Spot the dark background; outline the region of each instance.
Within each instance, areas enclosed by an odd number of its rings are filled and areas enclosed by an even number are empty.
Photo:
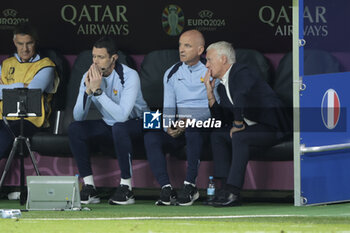
[[[90,49],[94,41],[103,35],[109,34],[116,38],[119,47],[124,51],[134,54],[145,54],[153,50],[162,49],[177,48],[178,42],[178,35],[170,36],[164,30],[162,23],[168,19],[162,16],[164,9],[171,4],[179,6],[182,10],[183,19],[179,24],[183,26],[183,30],[196,28],[203,32],[206,39],[207,44],[221,40],[225,40],[233,43],[234,47],[254,49],[264,53],[284,53],[292,50],[292,34],[287,29],[292,25],[292,0],[266,0],[262,1],[250,0],[240,1],[230,0],[201,1],[159,0],[142,1],[130,0],[106,0],[102,1],[92,0],[77,1],[59,0],[53,1],[33,0],[19,3],[18,1],[5,1],[0,4],[0,54],[7,54],[13,51],[12,38],[12,29],[16,22],[27,20],[38,27],[40,38],[40,46],[46,48],[55,48],[66,54],[76,54],[85,49]],[[317,28],[323,28],[319,33],[308,33],[308,40],[313,41],[313,44],[333,51],[343,51],[349,34],[349,16],[344,12],[339,15],[339,5],[333,2],[344,4],[340,9],[349,9],[349,1],[345,0],[330,1],[324,0],[305,0],[305,5],[309,5],[311,18],[316,19],[315,7],[322,6],[327,10],[324,16],[328,22],[309,22],[310,17],[305,19],[305,23]],[[189,25],[189,21],[206,20],[215,24],[200,27],[193,25]],[[115,30],[109,30],[108,33],[88,30],[85,27],[99,28],[104,27],[108,29],[117,27],[122,28],[119,32]],[[126,11],[118,22],[111,22],[110,15],[116,21],[117,16],[116,12],[118,8]],[[338,32],[343,35],[339,39]]]

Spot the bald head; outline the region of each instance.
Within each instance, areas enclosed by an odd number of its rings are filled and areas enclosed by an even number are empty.
[[[197,64],[200,59],[201,54],[205,51],[204,50],[205,41],[203,36],[202,33],[197,30],[190,30],[185,32],[180,36],[179,41],[179,46],[180,60],[186,64],[190,66]]]
[[[205,46],[205,40],[203,35],[200,31],[196,30],[192,29],[194,30],[189,30],[184,32],[181,36],[187,36],[192,38],[192,40],[200,46]]]

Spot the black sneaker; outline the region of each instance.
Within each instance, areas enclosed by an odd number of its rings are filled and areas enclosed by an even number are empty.
[[[190,184],[185,184],[183,189],[179,192],[178,199],[178,204],[182,206],[188,206],[193,204],[193,202],[199,198],[199,194],[198,189],[194,186]]]
[[[240,199],[240,195],[238,194],[234,194],[227,190],[224,190],[221,194],[221,195],[217,197],[213,204],[214,207],[223,207],[240,206],[241,204]]]
[[[154,204],[157,205],[167,205],[176,204],[176,200],[177,194],[175,190],[172,187],[168,186],[161,189],[160,196],[159,200]]]
[[[130,190],[128,185],[121,185],[116,189],[115,193],[111,196],[109,200],[109,204],[114,205],[119,205],[134,204],[135,202],[134,195],[132,191]]]
[[[84,204],[95,204],[100,203],[100,198],[98,196],[96,189],[91,185],[84,185],[80,193],[81,203]]]
[[[205,200],[203,201],[203,205],[206,205],[213,206],[215,202],[219,200],[221,197],[222,196],[224,195],[224,189],[217,189],[216,191],[215,189],[215,194],[214,198]]]

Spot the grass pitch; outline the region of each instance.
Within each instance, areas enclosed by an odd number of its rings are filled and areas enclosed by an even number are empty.
[[[155,206],[154,201],[144,200],[137,200],[135,205],[115,206],[108,205],[107,201],[103,200],[102,204],[86,205],[92,211],[36,211],[22,212],[21,219],[0,219],[0,232],[7,232],[75,232],[101,232],[105,233],[110,232],[232,232],[350,232],[350,203],[303,207],[296,207],[291,203],[250,202],[238,207],[222,208],[216,208],[202,205],[199,201],[192,206],[185,207],[177,206]],[[19,205],[18,201],[0,200],[0,208],[9,209],[20,209],[25,207]]]

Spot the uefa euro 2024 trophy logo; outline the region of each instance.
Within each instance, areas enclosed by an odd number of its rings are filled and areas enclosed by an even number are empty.
[[[179,6],[175,5],[169,5],[164,8],[164,9],[162,13],[162,23],[163,29],[167,34],[171,36],[175,36],[180,35],[184,28],[185,21],[184,14],[182,10]]]

